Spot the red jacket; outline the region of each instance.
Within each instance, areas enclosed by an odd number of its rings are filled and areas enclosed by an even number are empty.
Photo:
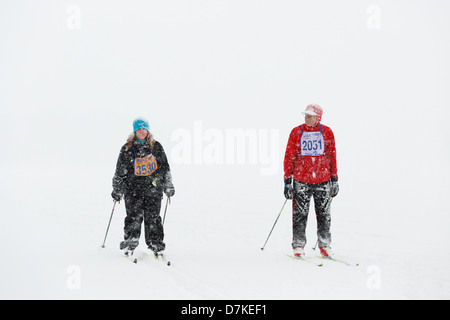
[[[291,132],[286,149],[284,161],[284,179],[292,178],[298,181],[315,184],[327,181],[332,177],[337,178],[337,173],[336,152],[334,134],[330,128],[319,123],[316,127],[309,127],[304,124],[293,129]]]

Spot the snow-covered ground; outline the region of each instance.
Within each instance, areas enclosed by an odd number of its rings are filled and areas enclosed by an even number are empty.
[[[0,142],[0,246],[4,253],[0,266],[0,299],[450,299],[450,211],[448,205],[450,151],[449,109],[449,42],[448,1],[358,1],[303,3],[296,1],[136,1],[126,4],[120,1],[18,1],[2,3],[0,25]],[[324,267],[290,259],[291,217],[290,201],[283,211],[264,252],[260,250],[283,204],[282,162],[289,131],[302,121],[300,113],[311,101],[321,104],[325,110],[323,122],[334,130],[337,145],[340,192],[332,204],[333,248],[337,257],[359,266],[320,260],[314,247],[316,222],[312,208],[309,216],[307,256]],[[146,117],[157,140],[162,142],[171,163],[176,193],[168,207],[165,225],[167,254],[172,263],[169,267],[146,255],[143,243],[135,254],[142,259],[134,265],[118,251],[125,214],[123,202],[116,206],[105,248],[101,247],[112,208],[111,183],[117,157],[137,115]],[[244,143],[244,156],[228,144],[239,139]]]

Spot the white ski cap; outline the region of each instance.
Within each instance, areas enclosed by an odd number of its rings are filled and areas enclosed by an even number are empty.
[[[304,115],[305,115],[305,114],[317,116],[318,114],[312,110],[307,110],[301,113]]]
[[[323,112],[323,110],[321,106],[317,104],[309,104],[304,112],[301,113],[304,115],[306,114],[311,115],[322,116]]]

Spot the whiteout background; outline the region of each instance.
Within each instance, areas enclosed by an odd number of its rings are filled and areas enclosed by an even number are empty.
[[[448,19],[450,3],[444,0],[426,1],[205,1],[27,1],[1,1],[0,38],[0,161],[0,245],[3,252],[0,265],[0,298],[76,299],[80,298],[205,299],[305,299],[314,298],[389,299],[450,298],[449,207],[449,143],[450,27]],[[184,164],[171,162],[176,192],[166,218],[166,243],[173,265],[169,268],[148,257],[135,266],[122,257],[118,249],[125,213],[123,202],[116,207],[105,249],[100,248],[112,208],[111,183],[117,157],[137,115],[149,119],[152,133],[163,145],[169,157],[180,142],[173,138],[174,132],[185,129],[193,135],[195,123],[225,135],[227,129],[276,131],[280,140],[274,149],[280,164],[275,174],[261,175],[262,164]],[[338,257],[361,264],[357,269],[331,262],[322,268],[289,259],[291,234],[291,209],[286,207],[264,252],[260,249],[283,203],[282,161],[289,131],[303,122],[300,112],[311,102],[320,103],[325,111],[322,123],[332,127],[336,137],[341,192],[332,204],[333,249]],[[318,256],[311,248],[315,241],[315,216],[310,210],[307,255]]]

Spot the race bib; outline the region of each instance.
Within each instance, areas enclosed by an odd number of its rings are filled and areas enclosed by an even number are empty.
[[[320,156],[324,154],[325,148],[324,138],[321,131],[314,131],[310,132],[306,131],[302,133],[301,140],[301,156]]]
[[[138,176],[146,176],[150,175],[156,171],[157,169],[157,162],[153,155],[151,155],[141,158],[135,158],[134,169],[135,167],[135,175]]]

